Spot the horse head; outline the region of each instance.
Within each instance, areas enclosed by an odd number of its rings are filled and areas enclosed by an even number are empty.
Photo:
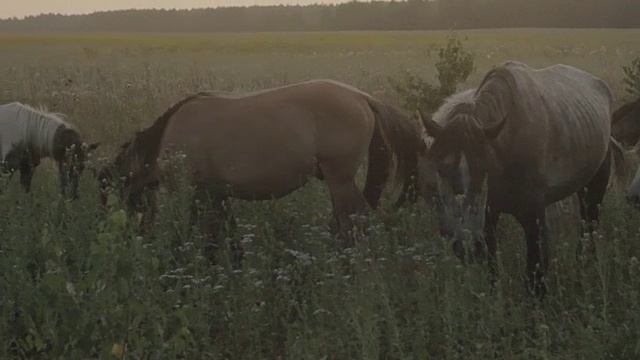
[[[116,166],[112,163],[108,163],[101,166],[95,173],[96,178],[99,183],[100,200],[101,206],[106,206],[108,203],[109,196],[115,188],[119,188],[116,184],[120,177],[119,172]]]
[[[61,186],[63,195],[74,199],[78,199],[78,188],[79,178],[84,170],[90,153],[98,147],[101,143],[88,144],[82,140],[76,130],[70,128],[66,128],[56,133],[54,140],[54,157],[58,164],[61,178]]]
[[[116,190],[120,198],[124,200],[126,192],[126,188],[130,186],[135,178],[137,178],[143,169],[140,163],[140,158],[137,147],[137,135],[134,140],[128,141],[121,145],[118,153],[112,161],[101,166],[95,173],[96,178],[99,183],[101,205],[106,206],[108,202],[109,195]]]
[[[465,257],[464,242],[470,236],[479,252],[478,244],[484,244],[484,220],[487,195],[487,180],[490,167],[491,142],[500,132],[504,126],[505,120],[489,127],[482,127],[474,116],[463,112],[448,114],[446,121],[436,121],[422,113],[419,114],[425,130],[425,146],[418,163],[420,183],[424,193],[435,192],[433,199],[437,208],[441,236],[452,239],[454,251],[463,262]]]

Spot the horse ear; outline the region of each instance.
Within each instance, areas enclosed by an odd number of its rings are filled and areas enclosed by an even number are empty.
[[[94,143],[89,145],[90,144],[83,143],[82,146],[83,150],[88,153],[96,149],[101,143],[99,141],[98,143]]]
[[[428,114],[421,110],[416,111],[418,117],[424,125],[426,131],[429,136],[436,137],[443,132],[443,126],[438,123],[431,118]]]
[[[495,139],[499,133],[500,133],[503,128],[507,118],[506,115],[499,123],[483,129],[486,137],[491,140]]]

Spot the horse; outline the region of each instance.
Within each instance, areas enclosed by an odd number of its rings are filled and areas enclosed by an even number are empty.
[[[590,232],[599,221],[599,210],[614,166],[614,175],[623,176],[622,150],[612,141],[610,126],[612,96],[608,85],[602,80],[588,73],[570,66],[558,64],[542,69],[534,69],[521,62],[508,61],[493,68],[485,75],[478,88],[452,96],[430,117],[422,111],[417,112],[424,126],[423,147],[418,162],[420,189],[436,186],[440,200],[440,233],[453,239],[454,252],[463,262],[465,257],[464,242],[469,235],[475,243],[475,257],[487,255],[492,284],[496,276],[496,225],[502,212],[513,215],[524,230],[527,247],[527,288],[543,298],[547,291],[544,278],[549,263],[546,207],[577,193],[581,217],[587,225],[586,231]]]
[[[628,148],[634,146],[640,139],[640,96],[639,98],[623,105],[614,112],[612,116],[612,136],[624,146]]]
[[[578,207],[579,200],[576,193],[570,197],[550,204],[546,208],[546,219],[548,229],[557,228],[569,221],[577,224],[577,220],[573,218],[579,211]],[[422,187],[419,192],[429,200],[428,204],[435,208],[437,214],[447,211],[444,207],[438,193],[438,180],[436,171],[432,171],[431,173],[423,177]],[[472,104],[477,88],[471,88],[452,95],[446,99],[441,107],[431,117],[435,119],[441,119],[446,116],[451,110],[453,106],[459,103],[465,103]],[[453,224],[446,224],[446,217],[439,216],[441,235],[447,237],[452,234]],[[434,139],[427,136],[422,141],[430,142]],[[416,113],[418,118],[422,117],[421,113]],[[616,153],[623,154],[620,148]]]
[[[136,133],[133,139],[123,144],[113,161],[97,176],[103,190],[113,186],[115,178],[124,178],[120,194],[130,213],[145,212],[146,205],[155,203],[155,189],[164,182],[171,191],[173,174],[161,166],[163,160],[178,152],[185,156],[195,201],[209,199],[211,206],[206,212],[210,218],[229,218],[228,197],[249,200],[278,199],[303,186],[313,177],[324,181],[328,188],[333,209],[333,217],[343,235],[354,229],[351,215],[365,215],[372,209],[376,209],[384,187],[390,178],[394,157],[396,161],[395,179],[405,184],[414,173],[421,142],[420,137],[421,125],[410,115],[352,86],[332,80],[318,79],[248,93],[202,92],[187,97],[174,104],[149,127]],[[360,191],[356,185],[356,173],[368,154],[368,167],[364,189]],[[218,229],[208,220],[207,234],[216,233]]]
[[[85,167],[85,163],[89,153],[99,147],[99,142],[89,145],[82,140],[77,130],[63,119],[65,115],[48,112],[46,108],[42,107],[37,108],[17,102],[0,105],[0,158],[2,162],[2,172],[11,178],[16,171],[20,171],[20,182],[25,192],[29,194],[35,169],[40,163],[42,158],[51,157],[57,162],[61,181],[62,195],[74,199],[78,198],[78,180]]]

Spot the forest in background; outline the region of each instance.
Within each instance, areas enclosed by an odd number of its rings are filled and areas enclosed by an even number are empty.
[[[640,1],[636,0],[414,0],[397,1],[352,2],[334,5],[278,6],[233,7],[184,10],[130,10],[99,12],[83,15],[44,14],[20,19],[15,18],[0,20],[0,32],[8,33],[53,31],[60,32],[208,32],[305,31],[386,30],[424,30],[502,28],[640,28]]]

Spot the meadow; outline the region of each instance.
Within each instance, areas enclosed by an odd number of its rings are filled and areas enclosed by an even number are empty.
[[[435,214],[422,202],[395,210],[387,193],[382,207],[367,222],[369,236],[352,248],[343,248],[328,231],[331,207],[324,184],[317,181],[283,199],[256,203],[232,201],[239,229],[215,253],[215,259],[207,258],[203,238],[188,222],[190,189],[185,182],[177,194],[161,193],[159,215],[150,233],[138,234],[135,220],[126,217],[118,200],[99,207],[97,184],[88,170],[82,178],[80,199],[73,202],[61,198],[56,170],[46,162],[37,169],[31,194],[24,195],[15,176],[0,195],[0,318],[0,358],[71,359],[123,357],[129,359],[635,359],[640,357],[640,213],[624,202],[624,185],[611,188],[602,207],[602,225],[596,234],[579,240],[577,214],[571,212],[554,223],[548,297],[543,303],[531,298],[523,286],[525,259],[523,234],[512,218],[504,216],[499,227],[500,277],[495,289],[490,288],[485,264],[464,265],[453,255],[450,244],[438,236]],[[110,159],[123,141],[150,124],[172,104],[186,95],[202,90],[246,91],[315,78],[331,78],[351,84],[395,105],[402,103],[393,86],[408,72],[435,82],[437,55],[450,32],[247,33],[237,34],[0,34],[0,103],[19,101],[66,114],[89,142],[102,141],[93,162]],[[466,49],[475,55],[475,70],[460,89],[475,86],[490,67],[506,60],[520,60],[537,68],[561,62],[584,69],[609,82],[619,107],[627,99],[622,83],[622,67],[640,55],[640,30],[610,30],[504,29],[456,32]],[[236,264],[230,244],[241,244],[245,251],[243,263]]]

